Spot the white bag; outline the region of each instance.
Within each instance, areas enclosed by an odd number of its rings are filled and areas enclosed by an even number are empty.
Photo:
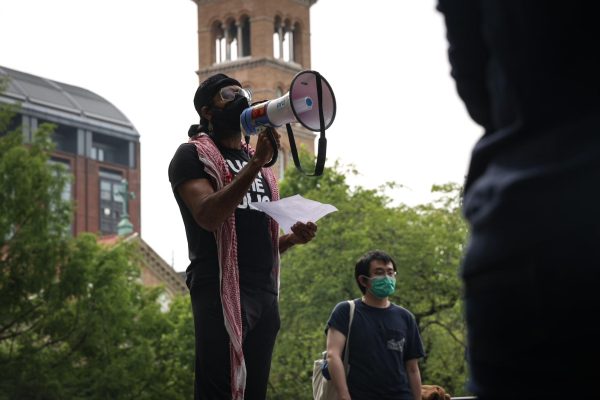
[[[333,382],[325,378],[322,373],[322,369],[326,359],[327,351],[322,352],[323,357],[314,361],[312,382],[313,388],[313,400],[338,400],[337,390],[335,387]],[[348,331],[343,359],[344,369],[347,377],[349,370],[348,362],[349,358],[349,343],[351,326],[353,318],[355,304],[353,300],[349,300],[350,307]]]

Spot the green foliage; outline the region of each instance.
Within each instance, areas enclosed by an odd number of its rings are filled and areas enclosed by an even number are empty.
[[[175,299],[168,312],[161,312],[158,298],[162,289],[147,289],[140,284],[139,255],[135,241],[123,241],[111,246],[101,245],[95,235],[85,234],[73,238],[70,233],[72,205],[61,198],[62,190],[68,178],[60,166],[49,162],[51,126],[42,126],[29,144],[23,145],[20,130],[6,132],[13,110],[0,107],[0,366],[0,399],[174,399],[191,398],[193,389],[193,326],[188,297]]]
[[[10,123],[16,112],[16,108],[15,106],[3,103],[0,103],[0,136],[4,135],[4,134],[8,133]],[[8,84],[8,79],[0,77],[0,93],[4,92]]]
[[[192,397],[193,383],[194,326],[188,296],[175,299],[168,312],[161,312],[157,301],[161,289],[150,290],[139,285],[138,252],[134,242],[122,242],[110,247],[101,246],[94,235],[86,234],[73,238],[69,233],[73,206],[61,199],[61,193],[68,177],[59,165],[48,163],[51,126],[42,126],[29,144],[23,145],[21,131],[7,132],[15,108],[0,106],[0,366],[0,399],[180,399]],[[312,364],[325,348],[324,325],[336,303],[361,296],[353,276],[355,260],[366,251],[378,248],[390,253],[399,265],[398,289],[392,300],[414,312],[419,324],[428,356],[421,363],[423,382],[442,385],[454,395],[465,394],[464,331],[457,270],[467,231],[459,211],[459,188],[452,184],[432,188],[439,196],[435,202],[415,207],[393,206],[381,190],[350,188],[345,177],[355,171],[336,165],[319,178],[307,177],[290,168],[281,186],[282,197],[297,194],[336,206],[340,210],[320,220],[317,238],[309,244],[291,249],[282,258],[280,307],[282,324],[273,360],[268,399],[311,399]],[[302,153],[303,166],[315,163],[311,157]]]
[[[437,186],[431,190],[439,196],[435,202],[414,207],[400,206],[392,208],[390,199],[381,190],[368,190],[361,187],[350,188],[344,177],[355,172],[351,169],[344,170],[337,164],[331,168],[326,168],[322,178],[305,177],[296,170],[288,170],[281,185],[282,197],[298,194],[308,198],[335,205],[339,211],[329,215],[320,221],[316,239],[306,245],[293,248],[282,256],[280,307],[282,322],[273,360],[268,399],[311,399],[312,364],[325,348],[325,325],[331,311],[338,302],[362,296],[354,278],[354,266],[357,259],[368,250],[381,249],[393,255],[398,267],[397,290],[391,301],[412,311],[417,319],[428,355],[421,363],[423,382],[442,385],[454,395],[464,394],[466,375],[464,357],[464,330],[460,297],[461,289],[457,271],[467,232],[459,210],[459,187],[452,184]],[[311,158],[304,153],[302,165],[310,165]]]

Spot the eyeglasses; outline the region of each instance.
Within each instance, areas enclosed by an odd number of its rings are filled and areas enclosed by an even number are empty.
[[[221,100],[225,103],[229,102],[234,100],[236,95],[240,95],[246,98],[250,102],[252,98],[252,95],[249,89],[244,89],[238,86],[228,86],[221,88],[219,92]]]
[[[397,273],[396,271],[386,271],[382,269],[378,269],[373,272],[373,275],[378,276],[382,276],[386,275],[390,277],[396,277]]]

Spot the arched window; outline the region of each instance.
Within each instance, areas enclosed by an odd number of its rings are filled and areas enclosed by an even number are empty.
[[[223,28],[223,24],[219,21],[218,21],[213,24],[213,32],[215,47],[214,59],[215,63],[219,63],[225,60],[225,50],[226,46],[225,37],[225,32]]]
[[[295,31],[298,24],[294,24],[289,20],[282,21],[281,17],[276,17],[274,25],[273,42],[273,52],[274,58],[289,62],[295,62],[297,53],[296,46],[297,41]]]
[[[294,61],[294,28],[290,21],[286,20],[284,24],[283,43],[283,53],[282,60],[289,62]]]
[[[243,57],[251,55],[251,45],[250,18],[246,16],[241,18],[240,26],[241,34],[241,48],[240,46],[241,51],[240,56]]]
[[[292,60],[298,64],[302,64],[302,50],[303,52],[302,43],[302,39],[301,41],[302,35],[300,23],[296,23],[292,26],[294,27],[293,32],[293,49]]]
[[[237,60],[242,57],[250,55],[250,21],[248,16],[243,16],[238,23],[232,19],[227,20],[227,22],[223,24],[219,22],[215,23],[213,30],[215,39],[215,62],[220,63]]]
[[[278,15],[275,19],[273,37],[273,52],[274,58],[278,59],[282,59],[283,49],[282,43],[283,37],[283,28],[281,19]]]

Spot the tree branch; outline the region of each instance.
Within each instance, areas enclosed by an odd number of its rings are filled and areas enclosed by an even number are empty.
[[[466,343],[461,339],[457,337],[450,327],[436,320],[432,321],[430,321],[425,324],[423,328],[424,332],[425,328],[431,325],[437,325],[441,327],[458,343],[464,348],[466,348]]]

